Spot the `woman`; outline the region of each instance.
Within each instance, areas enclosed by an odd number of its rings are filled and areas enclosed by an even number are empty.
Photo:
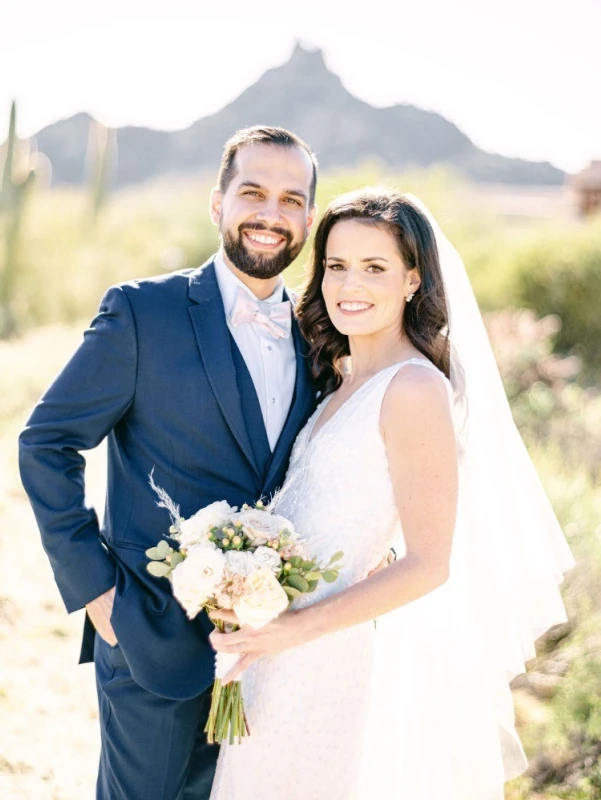
[[[222,747],[211,800],[398,797],[409,800],[503,800],[503,783],[525,770],[526,761],[515,727],[509,681],[534,653],[533,639],[566,616],[556,584],[574,563],[513,424],[473,295],[459,257],[416,201],[388,191],[366,191],[340,197],[329,206],[317,230],[309,280],[298,310],[302,331],[310,343],[314,377],[325,398],[296,441],[285,486],[275,505],[307,540],[310,551],[325,562],[338,549],[346,554],[338,580],[296,600],[292,610],[263,629],[211,635],[216,651],[239,654],[239,662],[226,679],[240,676],[252,733],[241,745]],[[399,559],[387,568],[369,574],[395,542]]]

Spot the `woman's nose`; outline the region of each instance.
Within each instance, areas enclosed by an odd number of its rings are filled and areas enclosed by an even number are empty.
[[[351,270],[347,270],[345,277],[344,286],[345,290],[351,292],[361,292],[363,288],[361,280],[359,276]]]

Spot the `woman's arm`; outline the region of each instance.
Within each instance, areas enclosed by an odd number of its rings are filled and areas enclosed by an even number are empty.
[[[396,503],[402,525],[407,553],[387,568],[379,571],[354,585],[307,608],[285,614],[260,630],[244,628],[233,634],[211,633],[211,642],[218,651],[245,654],[226,678],[230,681],[256,658],[281,651],[335,631],[376,618],[425,595],[444,583],[448,578],[451,547],[456,515],[458,483],[456,446],[447,391],[442,379],[430,370],[415,366],[400,371],[390,384],[382,404],[381,423]],[[216,612],[213,617],[230,619],[229,612]]]

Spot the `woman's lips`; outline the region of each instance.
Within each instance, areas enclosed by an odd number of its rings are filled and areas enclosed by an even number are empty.
[[[374,306],[373,304],[362,301],[342,301],[337,304],[338,309],[345,315],[354,316],[365,313],[371,310]]]

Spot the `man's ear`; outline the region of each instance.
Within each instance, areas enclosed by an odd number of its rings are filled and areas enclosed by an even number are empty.
[[[318,206],[315,204],[310,208],[307,220],[307,229],[308,233],[310,233],[315,222],[318,214]]]
[[[214,225],[219,226],[221,217],[222,205],[222,193],[218,187],[214,187],[211,191],[210,198],[210,218]]]

